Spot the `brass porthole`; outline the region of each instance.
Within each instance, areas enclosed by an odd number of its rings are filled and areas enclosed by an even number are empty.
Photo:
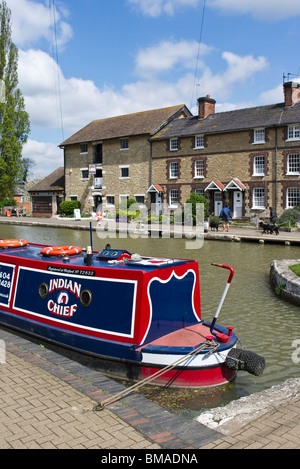
[[[42,299],[46,298],[46,297],[48,294],[49,288],[48,290],[48,285],[46,283],[42,283],[39,287],[39,295]]]
[[[86,307],[90,305],[92,300],[92,295],[90,291],[88,290],[83,290],[80,295],[80,301],[82,305]]]

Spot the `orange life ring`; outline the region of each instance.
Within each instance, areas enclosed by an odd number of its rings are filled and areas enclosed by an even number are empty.
[[[70,256],[74,255],[79,254],[82,252],[82,248],[74,246],[55,246],[53,247],[46,247],[41,250],[41,253],[46,256]]]
[[[19,239],[4,239],[0,240],[0,249],[3,248],[9,248],[22,247],[27,245],[29,243],[25,240]]]

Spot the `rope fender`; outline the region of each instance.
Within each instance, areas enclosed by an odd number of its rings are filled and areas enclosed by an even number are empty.
[[[251,351],[236,348],[232,348],[227,355],[225,362],[228,368],[236,370],[242,370],[246,371],[251,374],[258,376],[263,373],[265,366],[265,358]]]

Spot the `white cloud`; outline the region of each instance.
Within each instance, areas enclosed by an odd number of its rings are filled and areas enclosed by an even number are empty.
[[[41,142],[29,139],[23,148],[23,152],[22,154],[23,158],[29,158],[35,161],[36,166],[32,168],[30,172],[33,176],[41,176],[45,177],[59,167],[63,166],[63,150],[59,149],[56,144]]]
[[[162,14],[166,14],[171,16],[175,14],[179,9],[191,7],[196,8],[203,0],[128,0],[128,2],[143,13],[144,15],[152,17],[157,17]]]
[[[64,20],[68,12],[64,9],[51,9],[45,4],[32,0],[6,0],[8,6],[12,13],[12,38],[16,45],[20,47],[31,45],[38,41],[38,40],[45,39],[50,42],[54,39],[54,19],[55,17],[57,40],[58,47],[62,47],[72,36],[72,27]]]
[[[204,44],[201,44],[199,49],[199,43],[196,41],[189,41],[185,40],[177,41],[164,40],[157,44],[148,48],[139,51],[136,60],[136,72],[142,77],[154,76],[160,73],[169,72],[176,66],[177,70],[188,69],[195,69],[198,49],[202,56],[210,52],[214,49]]]
[[[271,21],[276,21],[296,16],[299,16],[300,12],[299,5],[299,0],[284,0],[286,1],[278,0],[208,0],[207,6],[220,10],[225,13],[242,14],[250,14],[256,19],[268,22]]]

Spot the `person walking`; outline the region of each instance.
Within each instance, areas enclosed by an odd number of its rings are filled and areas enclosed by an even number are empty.
[[[226,231],[229,232],[229,223],[232,219],[232,215],[227,203],[221,211],[220,214],[220,218],[222,219],[223,223],[223,230],[224,232],[226,227]]]

